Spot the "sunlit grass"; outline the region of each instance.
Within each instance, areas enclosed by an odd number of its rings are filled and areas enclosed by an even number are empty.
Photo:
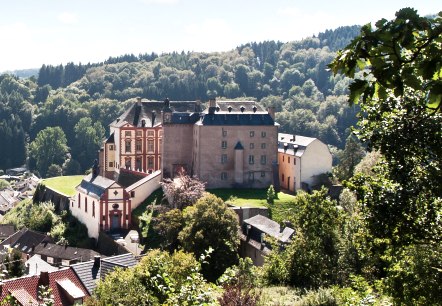
[[[62,176],[45,179],[42,182],[45,186],[53,190],[68,196],[72,196],[75,195],[75,187],[79,185],[83,179],[84,175],[77,175],[75,176]]]

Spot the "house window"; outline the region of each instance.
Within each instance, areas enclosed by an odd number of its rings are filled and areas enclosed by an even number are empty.
[[[227,163],[227,154],[222,154],[221,159],[221,163],[223,164]]]
[[[140,140],[136,140],[136,151],[142,151],[142,141]]]
[[[227,136],[227,131],[223,129],[222,132],[222,136],[225,137]]]
[[[288,156],[288,163],[290,163],[290,156]]]
[[[221,180],[227,180],[227,173],[226,172],[222,172],[221,175]]]
[[[81,206],[81,197],[79,193],[78,195],[78,208],[82,207]]]
[[[125,131],[125,136],[127,137],[131,137],[131,131]]]
[[[142,167],[142,160],[139,156],[137,159],[136,157],[136,170],[140,171]]]
[[[148,152],[154,152],[154,141],[152,140],[148,140],[148,142],[147,146]]]
[[[294,165],[296,165],[296,159],[294,157]]]
[[[114,146],[113,145],[109,145],[109,150],[112,151],[114,150]]]
[[[141,137],[142,135],[142,131],[137,130],[136,133],[136,137]]]
[[[261,155],[260,161],[262,165],[265,165],[266,163],[266,155]]]
[[[249,155],[249,164],[254,164],[254,155]]]
[[[250,137],[254,137],[254,131],[250,131]]]
[[[131,152],[131,141],[129,140],[128,139],[125,143],[125,152]]]
[[[227,141],[222,141],[222,149],[226,149],[227,147]]]
[[[161,138],[157,140],[159,141],[158,142],[159,150],[161,150],[162,146],[162,138]]]
[[[126,169],[131,169],[131,159],[129,158],[125,160],[125,165]]]
[[[130,195],[132,198],[135,197],[135,191],[131,191]]]
[[[96,218],[95,217],[95,203],[93,200],[92,205],[92,217]]]
[[[156,133],[152,130],[150,130],[147,132],[147,136],[150,137],[154,137],[154,133]]]
[[[109,162],[109,167],[112,167],[110,168],[114,167],[114,163],[113,162]]]
[[[265,177],[265,171],[261,171],[261,177]]]
[[[254,143],[250,143],[249,147],[250,149],[254,149]]]
[[[85,197],[85,211],[87,214],[87,197]]]
[[[261,143],[261,149],[266,149],[266,143]]]
[[[254,172],[249,172],[248,176],[248,180],[250,181],[254,181]]]
[[[284,182],[284,174],[282,174],[281,181]]]
[[[262,138],[266,137],[266,132],[264,131],[261,132],[261,137],[264,137]]]
[[[153,156],[149,156],[147,159],[147,168],[149,169],[153,169],[154,167],[154,158]]]
[[[126,220],[130,219],[129,218],[129,215],[127,213],[125,216]]]
[[[162,137],[163,133],[164,132],[160,130],[158,133],[158,136],[161,137]]]
[[[285,156],[283,154],[282,159],[283,163],[284,161]]]

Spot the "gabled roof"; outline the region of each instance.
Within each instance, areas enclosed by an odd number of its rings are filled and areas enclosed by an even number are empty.
[[[34,254],[38,254],[67,260],[71,260],[86,261],[93,259],[97,255],[101,255],[93,250],[88,249],[66,246],[59,245],[52,243],[46,242],[42,242],[36,246],[34,250]]]
[[[0,240],[2,240],[10,236],[15,233],[15,229],[14,225],[8,224],[0,224]]]
[[[76,275],[71,269],[67,268],[62,270],[46,273],[43,272],[39,275],[28,276],[14,279],[3,280],[2,285],[2,289],[0,295],[0,300],[3,300],[8,294],[12,294],[22,305],[29,305],[29,301],[31,301],[31,305],[35,305],[38,300],[39,285],[45,285],[52,289],[51,293],[54,298],[54,305],[71,305],[69,299],[82,298],[89,296],[89,294]]]
[[[9,245],[14,248],[24,253],[28,254],[33,252],[33,248],[39,244],[44,241],[52,242],[52,238],[42,233],[31,230],[25,228],[16,232],[10,236],[0,243],[0,246],[4,246]]]
[[[72,265],[71,267],[75,272],[76,274],[90,294],[91,294],[96,287],[97,281],[104,278],[104,277],[115,269],[115,267],[127,268],[135,266],[137,264],[137,260],[135,258],[131,253],[126,253],[128,254],[118,255],[100,259],[98,264],[93,260]]]
[[[308,137],[290,134],[278,133],[278,152],[284,153],[300,157],[305,151],[310,144],[314,142],[317,138]]]
[[[260,231],[277,239],[283,242],[287,242],[294,233],[294,229],[286,227],[281,232],[281,226],[276,222],[264,216],[260,215],[253,216],[255,217],[243,220],[244,224],[253,226]]]
[[[80,184],[80,185],[76,187],[77,190],[89,195],[98,199],[100,199],[102,195],[105,191],[107,189],[114,184],[115,184],[115,181],[109,179],[99,175],[94,177],[92,176],[94,175],[90,174],[84,178]]]
[[[123,187],[126,188],[145,178],[149,174],[143,174],[139,172],[129,171],[123,168],[122,167],[118,176],[117,181],[118,184]]]
[[[42,271],[51,272],[59,270],[59,268],[51,265],[45,261],[39,256],[34,255],[29,259],[26,261],[25,265],[27,268],[27,275],[39,275]]]
[[[114,143],[115,142],[114,137],[114,133],[112,133],[107,139],[105,142],[106,143]]]

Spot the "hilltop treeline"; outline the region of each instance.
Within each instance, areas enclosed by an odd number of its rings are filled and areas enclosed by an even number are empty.
[[[167,97],[173,100],[191,100],[200,99],[204,101],[213,97],[220,99],[254,99],[265,107],[272,106],[277,109],[277,120],[281,125],[281,131],[316,137],[338,148],[344,147],[349,127],[354,124],[357,109],[348,107],[346,93],[349,80],[339,75],[333,76],[326,67],[334,57],[336,50],[346,45],[359,31],[358,25],[329,30],[316,36],[299,41],[285,43],[273,41],[247,43],[227,52],[202,53],[194,52],[178,52],[158,55],[154,53],[137,55],[129,54],[110,58],[104,62],[84,65],[71,63],[57,66],[42,65],[37,78],[21,79],[8,75],[0,76],[0,141],[11,144],[11,149],[0,151],[0,169],[28,163],[31,168],[39,170],[41,175],[48,175],[47,171],[38,165],[57,164],[60,168],[53,168],[55,175],[59,171],[82,172],[89,167],[104,136],[104,132],[108,125],[135,97],[162,100]],[[61,155],[45,161],[40,160],[38,146],[35,142],[39,133],[46,129],[60,127],[65,137],[59,144]],[[59,135],[59,131],[50,131],[48,135]],[[91,147],[90,152],[85,152],[85,146]]]

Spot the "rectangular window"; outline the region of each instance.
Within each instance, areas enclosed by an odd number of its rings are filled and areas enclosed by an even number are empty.
[[[284,158],[285,156],[283,154],[282,159],[283,163],[284,162]]]
[[[249,164],[254,164],[254,155],[249,155]]]
[[[265,165],[266,163],[266,155],[261,155],[260,161],[262,165]]]
[[[113,151],[114,150],[114,146],[113,145],[109,145],[109,151]]]
[[[154,150],[154,141],[152,140],[148,140],[147,147],[148,152],[152,152],[153,154]]]
[[[136,140],[136,151],[142,151],[142,141],[140,140]]]
[[[248,180],[250,181],[254,181],[254,172],[249,172],[248,176]]]
[[[223,129],[222,132],[222,136],[225,137],[227,136],[227,131]]]
[[[114,163],[113,162],[109,162],[109,166],[110,168],[114,167]]]
[[[158,137],[162,137],[163,133],[163,131],[161,130],[159,131],[158,132]]]
[[[147,168],[149,169],[153,169],[154,167],[154,158],[153,156],[149,156],[147,159]]]
[[[125,217],[126,219],[127,221],[129,219],[129,215],[127,213]]]
[[[294,157],[294,165],[296,165],[296,159]]]
[[[135,197],[135,191],[132,191],[131,190],[130,195],[132,198]]]
[[[284,174],[282,174],[281,181],[284,182]]]
[[[221,159],[221,163],[223,164],[227,163],[227,154],[222,154]]]
[[[148,131],[147,132],[147,136],[150,137],[154,137],[154,131],[152,130]]]
[[[131,152],[131,141],[126,141],[125,144],[125,152]]]
[[[227,173],[226,172],[222,172],[221,175],[221,180],[227,180]]]
[[[162,146],[162,138],[159,138],[158,141],[159,150],[161,150]]]
[[[137,130],[136,133],[136,137],[142,137],[142,131]]]
[[[250,131],[250,137],[254,137],[254,131]]]
[[[261,143],[261,149],[266,149],[266,143]]]
[[[87,214],[87,207],[88,209],[87,205],[88,207],[87,203],[88,204],[87,202],[87,198],[85,198],[85,211]]]
[[[264,131],[261,132],[261,137],[264,137],[262,138],[266,137],[266,132]]]
[[[250,143],[249,147],[250,149],[254,149],[254,143]]]
[[[131,137],[131,131],[125,131],[125,136],[127,137]]]
[[[226,149],[227,147],[227,141],[222,141],[222,149]]]

